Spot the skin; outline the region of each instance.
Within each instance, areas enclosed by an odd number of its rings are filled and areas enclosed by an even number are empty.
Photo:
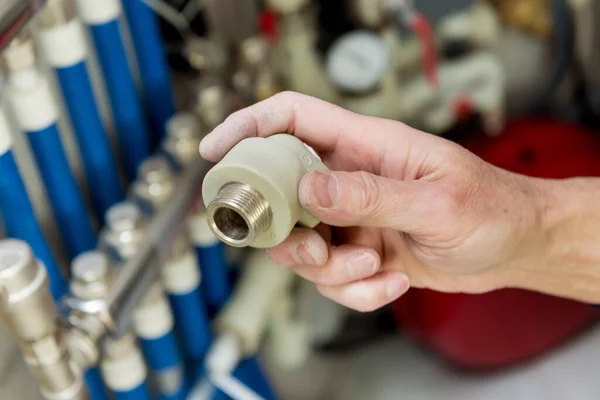
[[[508,287],[528,289],[600,304],[600,212],[595,212],[600,194],[600,181],[592,178],[556,181],[530,178],[502,170],[485,162],[458,145],[441,138],[418,131],[398,122],[359,115],[314,98],[286,91],[234,114],[203,140],[199,150],[205,159],[217,163],[236,144],[245,138],[286,133],[294,135],[315,149],[331,171],[310,173],[302,180],[299,190],[300,204],[323,223],[314,230],[296,228],[284,243],[267,251],[274,263],[291,268],[299,275],[314,282],[322,294],[350,308],[364,312],[375,310],[399,298],[410,286],[448,292],[482,293]]]

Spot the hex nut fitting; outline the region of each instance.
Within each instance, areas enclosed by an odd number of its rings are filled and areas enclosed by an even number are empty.
[[[154,215],[164,206],[172,196],[175,190],[176,178],[175,174],[167,158],[160,155],[154,155],[143,161],[138,169],[138,179],[132,184],[131,191],[131,197],[133,202],[135,202],[146,215]]]
[[[298,187],[303,177],[309,172],[328,169],[310,148],[294,136],[281,134],[267,138],[248,138],[239,143],[206,175],[203,185],[203,199],[207,209],[209,227],[222,242],[234,247],[270,248],[282,243],[289,235],[296,224],[312,228],[320,222],[304,210],[300,204],[298,197]]]
[[[100,232],[99,248],[109,257],[109,261],[115,266],[118,266],[135,255],[146,235],[146,231],[147,221],[140,207],[136,203],[129,201],[116,204],[109,209],[106,215],[107,226]]]
[[[186,112],[177,114],[168,121],[166,129],[167,133],[162,145],[162,149],[167,156],[178,170],[184,169],[199,158],[198,148],[202,138],[207,134],[206,129],[196,114]]]

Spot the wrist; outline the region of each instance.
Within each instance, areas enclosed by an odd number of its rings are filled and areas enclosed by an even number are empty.
[[[526,178],[531,188],[531,201],[534,206],[536,223],[530,232],[531,239],[528,251],[520,258],[511,263],[507,269],[507,286],[527,289],[600,305],[600,209],[597,205],[600,198],[600,179],[592,178],[577,178],[562,180],[550,180]]]

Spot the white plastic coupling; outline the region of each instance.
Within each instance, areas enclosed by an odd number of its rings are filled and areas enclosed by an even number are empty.
[[[233,247],[243,247],[270,248],[282,243],[289,235],[293,228],[297,223],[312,228],[320,222],[304,210],[298,199],[298,188],[303,177],[309,172],[326,169],[325,164],[301,141],[292,135],[280,134],[266,138],[249,138],[240,142],[206,175],[203,185],[203,197],[207,210],[209,226],[220,240]]]
[[[9,45],[4,50],[2,54],[5,66],[8,72],[15,72],[35,67],[37,61],[35,41],[32,33],[30,29],[24,29],[17,37],[13,39]]]
[[[122,7],[119,0],[76,0],[79,14],[82,20],[89,25],[101,25],[109,22],[118,20],[122,13]]]
[[[33,132],[45,129],[58,122],[59,110],[48,78],[36,68],[32,67],[23,69],[16,70],[9,74],[7,89],[8,99],[17,123],[23,132]]]
[[[66,68],[71,67],[86,60],[88,55],[88,49],[85,35],[82,24],[79,19],[75,18],[62,23],[44,27],[39,31],[39,46],[48,64],[54,68]]]

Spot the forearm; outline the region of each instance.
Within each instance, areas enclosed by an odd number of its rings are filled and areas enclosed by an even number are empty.
[[[517,287],[534,290],[595,304],[600,304],[600,178],[575,178],[566,180],[542,180],[532,179],[531,183],[535,186],[535,200],[539,216],[538,239],[534,245],[535,249],[526,257],[517,261],[507,269],[507,286]]]

